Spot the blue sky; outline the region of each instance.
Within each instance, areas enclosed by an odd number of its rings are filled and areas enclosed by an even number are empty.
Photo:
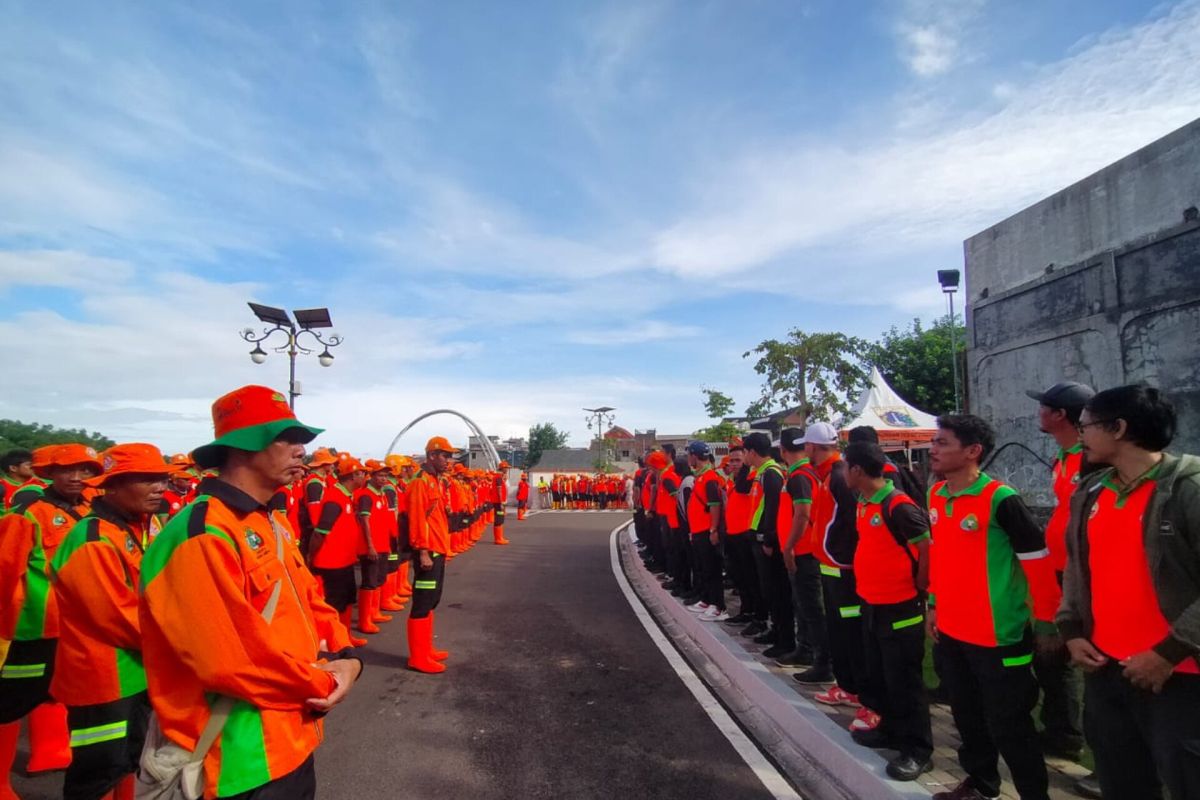
[[[278,356],[255,368],[236,332],[252,322],[245,300],[292,308],[327,305],[345,341],[331,370],[303,359],[301,417],[328,428],[327,443],[378,456],[405,422],[431,407],[454,406],[499,435],[521,434],[534,422],[550,419],[585,441],[582,406],[612,404],[622,425],[680,432],[704,425],[699,386],[721,386],[743,406],[756,394],[756,375],[740,353],[792,326],[867,335],[943,310],[933,271],[962,265],[962,239],[1197,117],[1200,107],[1200,4],[1098,1],[892,0],[888,2],[386,3],[49,3],[0,2],[0,334],[8,344],[0,416],[91,428],[179,451],[207,438],[210,400],[245,381],[284,386],[287,364]],[[410,450],[436,429],[463,440],[464,428],[446,421],[414,432]]]

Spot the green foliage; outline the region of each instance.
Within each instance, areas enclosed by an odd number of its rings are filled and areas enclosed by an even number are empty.
[[[718,420],[731,414],[734,408],[734,400],[718,390],[705,387],[701,387],[701,392],[705,397],[704,406],[709,417]]]
[[[616,442],[610,439],[601,439],[598,453],[596,458],[593,462],[593,468],[598,472],[602,474],[609,474],[616,471]]]
[[[28,423],[12,420],[0,420],[0,453],[16,448],[33,449],[51,444],[78,443],[88,445],[99,451],[115,445],[114,441],[98,433],[90,433],[82,429],[62,429],[46,424]]]
[[[761,397],[747,409],[747,417],[762,417],[778,408],[799,407],[804,415],[826,420],[849,411],[849,404],[866,385],[869,374],[862,364],[869,346],[866,340],[836,332],[807,333],[799,329],[792,329],[784,341],[772,339],[764,341],[743,356],[759,355],[754,370],[764,377]]]
[[[568,433],[558,430],[554,424],[549,422],[532,425],[528,436],[528,452],[526,456],[524,467],[527,470],[536,466],[545,451],[563,448],[568,440]]]
[[[922,410],[935,415],[954,411],[954,392],[950,318],[947,314],[926,328],[919,319],[914,319],[910,328],[902,329],[894,326],[869,348],[867,360],[878,368],[888,382],[906,401]],[[960,359],[966,348],[965,329],[961,324],[955,324],[954,334]]]
[[[741,431],[733,423],[725,422],[718,422],[713,425],[698,430],[694,432],[695,437],[703,441],[712,442],[728,442],[735,437],[741,435]]]

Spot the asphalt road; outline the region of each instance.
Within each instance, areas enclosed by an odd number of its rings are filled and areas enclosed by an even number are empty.
[[[430,676],[405,669],[404,611],[363,649],[367,667],[349,699],[331,714],[317,761],[320,798],[440,800],[471,798],[505,800],[630,797],[693,800],[771,797],[677,677],[632,612],[610,569],[609,534],[626,517],[617,513],[543,514],[506,526],[512,546],[497,547],[485,541],[449,565],[444,598],[436,616],[437,644],[452,653],[445,674]],[[16,783],[25,800],[57,798],[55,777]]]

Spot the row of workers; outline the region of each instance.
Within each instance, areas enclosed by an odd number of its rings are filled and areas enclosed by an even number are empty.
[[[7,514],[0,518],[0,694],[0,798],[16,797],[8,782],[21,719],[30,719],[31,771],[67,768],[63,796],[71,800],[133,797],[135,792],[194,777],[178,768],[192,758],[203,762],[194,796],[239,798],[314,797],[315,781],[312,754],[322,737],[323,716],[346,696],[362,669],[349,628],[349,598],[357,594],[360,630],[371,631],[383,610],[398,610],[410,591],[409,667],[429,674],[444,671],[448,652],[433,648],[434,613],[443,592],[446,561],[468,550],[492,521],[497,543],[503,542],[505,488],[492,475],[466,473],[452,461],[457,452],[442,436],[429,440],[422,466],[408,459],[361,463],[349,455],[321,451],[306,465],[304,446],[322,431],[298,422],[281,393],[251,385],[219,398],[213,405],[214,440],[192,452],[198,481],[182,458],[169,464],[152,444],[122,444],[99,454],[83,445],[58,445],[38,451],[28,465],[35,474],[22,477],[23,461],[7,474],[5,497]],[[354,586],[356,565],[363,587]]]

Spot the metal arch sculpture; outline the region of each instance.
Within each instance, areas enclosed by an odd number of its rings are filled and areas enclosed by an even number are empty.
[[[500,458],[492,443],[475,422],[462,413],[452,409],[437,409],[425,413],[414,419],[399,432],[392,441],[387,451],[389,455],[394,452],[401,438],[413,427],[429,417],[441,414],[448,414],[456,416],[464,422],[481,444],[486,462],[490,470],[498,470],[500,462]]]

